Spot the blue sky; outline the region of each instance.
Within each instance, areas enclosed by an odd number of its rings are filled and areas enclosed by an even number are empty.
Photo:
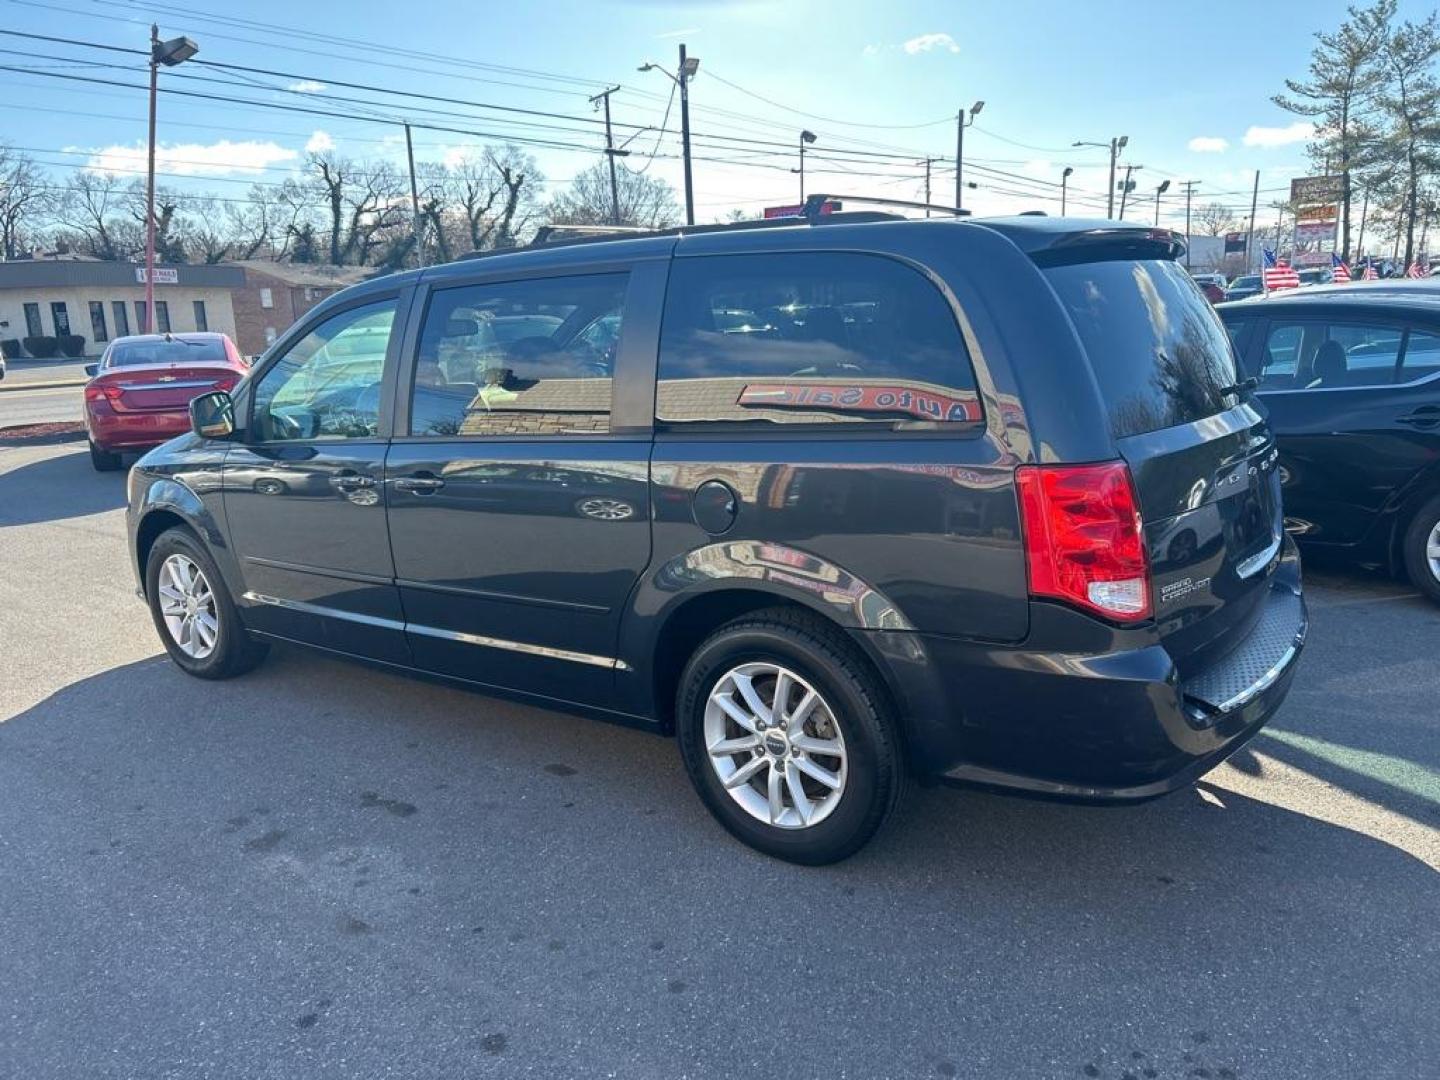
[[[1104,152],[1070,145],[1125,133],[1147,217],[1158,182],[1173,180],[1161,219],[1183,221],[1182,180],[1200,180],[1195,199],[1246,207],[1254,169],[1261,169],[1262,206],[1306,165],[1303,125],[1268,102],[1286,75],[1304,75],[1314,30],[1334,28],[1345,15],[1341,0],[1153,5],[1102,2],[910,3],[465,3],[437,0],[410,8],[376,0],[330,4],[257,0],[242,5],[111,0],[0,0],[4,28],[142,48],[152,17],[165,37],[184,32],[199,41],[204,59],[274,69],[297,77],[250,76],[191,66],[162,74],[167,86],[354,114],[360,108],[336,97],[367,97],[366,114],[568,144],[530,148],[555,185],[594,162],[601,139],[587,96],[613,83],[616,124],[660,127],[670,85],[661,73],[635,71],[648,58],[672,67],[680,40],[702,64],[692,87],[692,123],[699,144],[696,165],[697,217],[708,221],[737,206],[749,211],[797,196],[794,145],[802,126],[819,136],[807,159],[807,187],[917,199],[922,191],[921,157],[954,154],[956,109],[983,98],[986,109],[966,135],[967,205],[981,214],[1034,207],[1056,212],[1060,170],[1073,165],[1071,212],[1101,206],[1106,185]],[[404,159],[399,126],[165,96],[161,100],[162,171],[185,175],[164,182],[240,197],[250,181],[279,182],[302,160],[307,144],[362,158]],[[0,70],[0,138],[55,164],[143,168],[145,97],[141,92]],[[97,78],[143,83],[142,58],[11,38],[0,40],[0,63],[74,74],[88,70],[34,53],[122,65],[91,69]],[[564,114],[558,119],[410,101],[336,88],[334,79]],[[632,165],[648,168],[679,187],[678,137],[642,130],[630,144]],[[418,158],[452,161],[479,140],[457,132],[416,131]],[[953,191],[953,174],[943,162],[934,169],[935,194]],[[380,52],[303,35],[337,35],[383,46]],[[1429,6],[1410,1],[1401,12],[1421,17]],[[425,107],[466,114],[438,117]]]

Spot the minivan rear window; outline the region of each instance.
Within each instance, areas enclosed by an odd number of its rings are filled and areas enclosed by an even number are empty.
[[[1112,436],[1122,437],[1192,422],[1220,413],[1235,402],[1226,392],[1237,381],[1231,344],[1223,325],[1203,294],[1181,267],[1169,260],[1116,260],[1050,267],[1043,272],[1067,310],[1088,355],[1108,411]]]

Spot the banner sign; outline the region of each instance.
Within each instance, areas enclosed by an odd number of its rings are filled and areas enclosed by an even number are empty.
[[[1300,221],[1295,228],[1295,242],[1299,245],[1333,243],[1336,233],[1337,222],[1333,219],[1320,221]]]
[[[856,385],[840,383],[756,384],[745,386],[738,399],[738,404],[755,408],[790,408],[869,413],[902,413],[924,420],[960,422],[980,420],[981,416],[979,401],[975,395],[960,397],[898,385]]]
[[[1238,253],[1243,254],[1246,248],[1247,233],[1242,232],[1230,232],[1225,234],[1224,243],[1224,254]]]
[[[1342,177],[1335,175],[1326,175],[1313,177],[1295,178],[1291,181],[1291,202],[1303,206],[1337,201],[1342,191]]]
[[[178,270],[174,268],[160,268],[156,267],[154,279],[155,284],[178,284]],[[142,267],[135,267],[135,276],[138,284],[146,284],[146,269]]]
[[[1298,222],[1333,222],[1338,219],[1338,207],[1332,204],[1297,208],[1296,215]]]
[[[805,208],[803,203],[763,208],[763,215],[765,219],[802,216]],[[821,213],[826,214],[838,212],[842,209],[842,204],[835,200],[828,200],[821,205]]]

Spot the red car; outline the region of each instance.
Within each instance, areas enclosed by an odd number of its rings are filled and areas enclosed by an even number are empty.
[[[92,379],[84,388],[85,420],[92,463],[98,472],[120,469],[122,452],[146,450],[190,429],[188,406],[192,398],[212,390],[230,390],[249,371],[247,363],[229,337],[219,332],[124,336],[111,341],[98,364],[86,368]]]

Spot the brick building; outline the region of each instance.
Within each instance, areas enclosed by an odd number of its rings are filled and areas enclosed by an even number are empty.
[[[278,263],[257,258],[225,264],[243,270],[244,284],[234,291],[233,302],[237,344],[243,354],[251,356],[260,354],[281,334],[305,313],[325,298],[376,273],[376,268]]]

